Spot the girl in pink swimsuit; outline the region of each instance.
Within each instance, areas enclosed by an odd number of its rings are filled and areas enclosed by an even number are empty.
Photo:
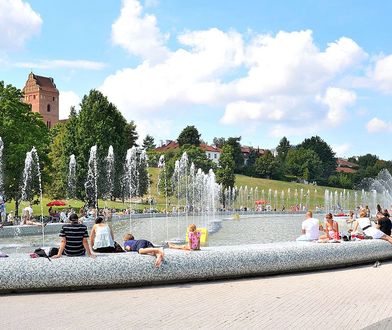
[[[188,237],[189,241],[187,245],[178,245],[170,243],[169,244],[169,248],[175,249],[188,250],[199,250],[200,248],[200,240],[201,234],[200,232],[196,230],[196,224],[192,224],[188,226]]]

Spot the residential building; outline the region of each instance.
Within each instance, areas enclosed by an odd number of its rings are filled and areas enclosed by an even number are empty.
[[[215,163],[218,164],[220,156],[222,152],[219,148],[202,143],[201,145],[200,143],[200,148],[204,151],[208,159],[209,159]],[[162,144],[161,146],[154,149],[155,152],[160,153],[164,153],[172,150],[176,150],[180,148],[178,143],[175,141],[171,140],[167,140],[166,143]]]
[[[250,155],[252,151],[256,151],[258,155],[258,157],[264,155],[265,151],[264,149],[260,149],[258,148],[256,149],[252,147],[248,146],[241,146],[241,151],[244,158],[244,165],[246,165],[248,161]]]
[[[356,164],[348,161],[342,158],[337,158],[336,162],[337,164],[336,172],[341,173],[356,173],[359,167],[360,166]]]

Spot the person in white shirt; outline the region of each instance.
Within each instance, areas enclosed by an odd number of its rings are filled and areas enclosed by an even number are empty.
[[[368,213],[366,209],[362,209],[360,212],[359,217],[355,222],[353,232],[357,232],[359,226],[361,228],[365,235],[370,236],[374,239],[381,239],[387,241],[392,244],[392,237],[388,235],[387,235],[380,230],[375,227],[372,226],[370,218],[368,217]]]
[[[34,221],[33,218],[33,210],[31,204],[30,204],[22,210],[22,214],[21,225],[30,225],[45,226],[45,224],[38,222]]]
[[[314,218],[313,217],[312,211],[308,211],[306,214],[306,218],[302,223],[302,235],[295,240],[300,241],[311,241],[318,240],[319,238],[319,233],[321,229],[322,231],[322,226],[319,221],[318,219]]]

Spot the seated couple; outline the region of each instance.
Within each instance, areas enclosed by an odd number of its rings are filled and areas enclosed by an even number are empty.
[[[87,228],[84,224],[80,224],[77,214],[70,214],[69,219],[70,223],[64,224],[61,229],[59,236],[61,237],[60,245],[57,254],[51,258],[59,258],[63,255],[70,256],[83,256],[87,253],[91,257],[95,258],[95,256],[92,252],[88,243],[88,233]],[[114,242],[112,230],[107,224],[103,223],[103,217],[98,217],[92,229],[90,240],[93,252],[124,252],[119,245]]]
[[[325,225],[325,229],[318,219],[314,218],[312,212],[308,211],[306,214],[306,218],[302,225],[302,235],[296,239],[299,241],[315,241],[320,240],[324,241],[333,240],[340,240],[339,232],[338,223],[334,221],[331,213],[328,213],[325,218],[326,222]],[[322,231],[326,234],[320,236],[320,231]]]

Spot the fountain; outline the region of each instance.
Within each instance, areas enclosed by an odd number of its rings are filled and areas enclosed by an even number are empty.
[[[4,185],[3,166],[3,153],[4,145],[2,140],[0,136],[0,222],[5,222],[6,220],[6,209],[4,193]]]
[[[21,200],[29,201],[33,199],[34,195],[34,183],[36,183],[34,179],[36,178],[38,179],[39,199],[40,197],[39,203],[40,203],[42,235],[42,244],[44,247],[45,239],[45,234],[43,216],[43,194],[42,189],[41,174],[39,158],[37,151],[34,146],[31,151],[26,153],[25,164],[23,175],[23,183],[22,187]]]
[[[362,192],[362,199],[363,205],[369,205],[370,209],[374,215],[376,212],[376,207],[378,203],[385,209],[389,209],[392,205],[392,176],[388,170],[384,169],[385,170],[380,171],[377,177],[373,179],[372,178],[364,180],[362,183],[363,188],[372,193],[369,199],[364,189]]]
[[[3,166],[3,154],[4,144],[0,136],[0,195],[3,196],[4,196],[4,183]]]
[[[90,148],[90,154],[88,162],[88,170],[87,179],[84,185],[86,194],[86,199],[88,206],[92,206],[96,209],[98,206],[98,192],[97,183],[98,179],[97,158],[97,147],[96,145]]]
[[[234,209],[238,206],[253,208],[260,195],[263,201],[268,200],[269,206],[278,209],[291,205],[310,208],[311,194],[310,189],[279,190],[275,188],[260,189],[244,186],[224,189],[216,183],[213,170],[205,173],[191,162],[185,153],[176,163],[173,177],[177,207],[176,219],[168,217],[168,187],[165,158],[161,157],[158,165],[162,175],[158,184],[164,186],[166,211],[161,217],[144,219],[144,214],[133,215],[132,205],[137,203],[136,197],[140,197],[150,190],[146,179],[147,157],[143,150],[133,147],[127,151],[123,181],[129,203],[129,229],[126,216],[113,220],[112,224],[116,238],[125,232],[125,228],[135,232],[138,237],[148,237],[148,226],[153,239],[152,225],[159,229],[154,236],[154,243],[170,238],[169,228],[177,231],[177,238],[183,235],[187,224],[191,222],[209,228],[211,247],[203,247],[202,253],[178,253],[167,250],[167,262],[163,268],[152,272],[149,256],[119,254],[93,261],[87,258],[62,258],[51,263],[51,267],[42,267],[44,260],[8,258],[0,270],[0,291],[58,288],[76,288],[133,285],[168,282],[237,277],[314,269],[322,269],[389,258],[392,254],[389,246],[385,246],[380,242],[364,242],[360,244],[338,244],[333,247],[323,244],[299,245],[293,241],[298,234],[304,215],[280,214],[276,218],[268,212],[254,216],[250,212],[242,219],[227,218],[217,213],[222,193],[227,200],[226,209]],[[339,205],[345,208],[350,206],[350,199],[354,197],[355,205],[358,200],[386,205],[392,203],[391,193],[392,179],[390,175],[378,179],[370,188],[370,192],[362,191],[361,195],[355,192],[333,190],[324,192],[325,209],[336,209]],[[41,222],[42,218],[42,189],[38,155],[34,147],[26,156],[22,193],[24,199],[29,200],[38,186],[41,203]],[[97,207],[98,193],[97,145],[90,149],[87,180],[85,186],[87,199]],[[68,172],[68,197],[74,196],[76,181],[76,159],[70,156]],[[105,169],[107,178],[114,178],[114,163],[113,150],[109,148]],[[29,276],[16,276],[20,271],[22,261]],[[113,188],[109,183],[101,194],[108,197]],[[58,244],[58,235],[46,238],[51,245]],[[29,239],[27,248],[31,249],[32,243]],[[54,281],[60,274],[62,281]],[[278,242],[280,244],[260,244]],[[5,227],[0,233],[7,232]],[[0,152],[4,151],[0,143]],[[183,215],[180,219],[180,209]]]
[[[69,199],[76,198],[76,160],[75,155],[72,154],[70,157],[68,170],[67,187],[67,198]]]
[[[106,172],[106,190],[104,194],[103,193],[104,199],[109,200],[112,198],[114,189],[114,182],[115,168],[115,164],[114,153],[112,145],[110,145],[108,149],[108,153],[106,159],[105,158]]]

